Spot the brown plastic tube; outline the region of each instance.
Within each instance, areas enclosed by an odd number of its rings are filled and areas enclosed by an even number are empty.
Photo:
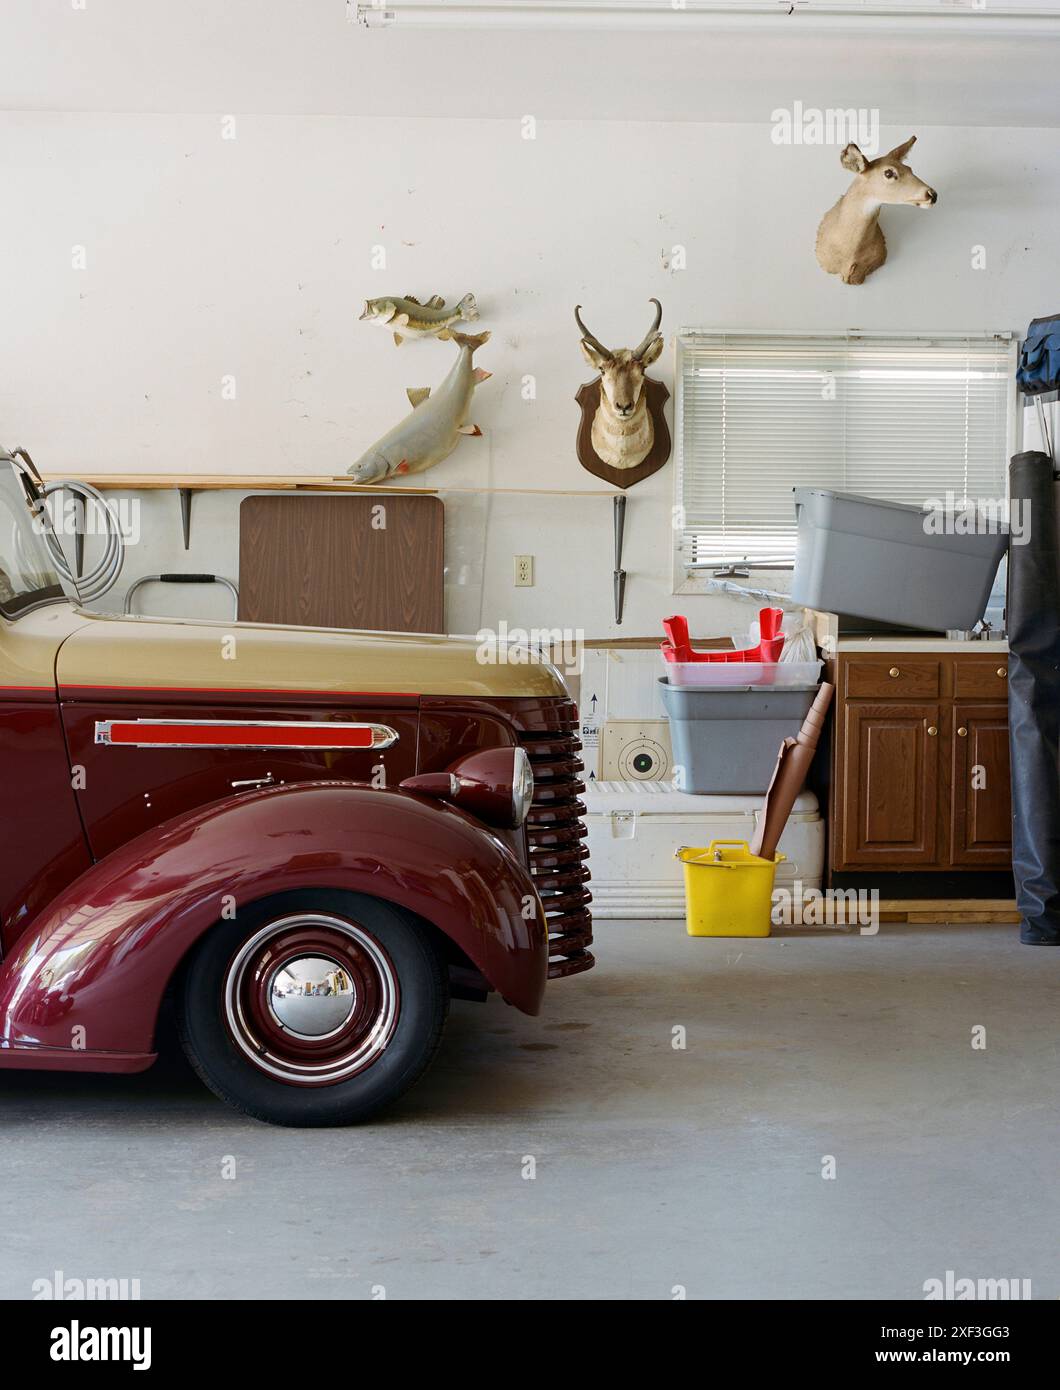
[[[814,757],[834,692],[834,686],[826,682],[821,686],[796,738],[786,738],[781,745],[776,766],[768,789],[750,850],[752,854],[772,861],[793,806],[804,784],[809,767]]]

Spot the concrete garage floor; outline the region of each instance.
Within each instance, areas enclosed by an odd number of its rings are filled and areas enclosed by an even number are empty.
[[[679,923],[598,923],[598,969],[551,988],[544,1017],[527,1020],[502,1004],[456,1004],[437,1064],[397,1111],[368,1129],[301,1132],[246,1122],[206,1093],[178,1059],[136,1078],[79,1078],[0,1072],[0,1149],[4,1238],[0,1245],[0,1297],[27,1298],[37,1277],[139,1277],[143,1298],[369,1298],[380,1284],[389,1298],[670,1298],[676,1284],[693,1297],[914,1298],[932,1276],[1031,1278],[1035,1298],[1060,1297],[1060,1218],[1057,1211],[1058,1089],[1057,1001],[1060,952],[1018,946],[1014,927],[883,927],[879,936],[786,933],[764,941],[689,941]],[[674,1027],[687,1029],[686,1051],[670,1046]],[[986,1051],[971,1048],[975,1026],[986,1027]],[[821,1178],[824,1156],[835,1157],[835,1180]],[[525,1154],[536,1158],[536,1178],[522,1177]],[[235,1156],[236,1178],[221,1176],[226,1155]]]

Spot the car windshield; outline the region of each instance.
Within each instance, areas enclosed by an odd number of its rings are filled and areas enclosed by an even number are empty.
[[[46,539],[51,534],[50,519],[43,508],[39,516],[34,516],[22,476],[11,458],[0,456],[0,613],[10,619],[42,604],[76,597],[75,591],[64,583]]]

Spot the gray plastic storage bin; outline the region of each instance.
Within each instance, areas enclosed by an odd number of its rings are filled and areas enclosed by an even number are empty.
[[[798,530],[792,600],[812,609],[930,630],[972,629],[985,612],[995,574],[1008,543],[1007,526],[994,534],[928,534],[925,530],[925,511],[918,507],[821,489],[795,488],[794,493]]]
[[[699,794],[729,794],[766,793],[783,739],[797,735],[818,691],[818,685],[791,687],[698,688],[671,685],[666,678],[659,678],[660,693],[668,715],[674,765],[684,769],[683,791]]]

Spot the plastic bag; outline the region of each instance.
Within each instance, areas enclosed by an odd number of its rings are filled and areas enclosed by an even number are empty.
[[[813,662],[818,659],[816,640],[812,629],[801,614],[792,615],[793,621],[791,630],[785,633],[785,644],[780,657],[780,662]]]

